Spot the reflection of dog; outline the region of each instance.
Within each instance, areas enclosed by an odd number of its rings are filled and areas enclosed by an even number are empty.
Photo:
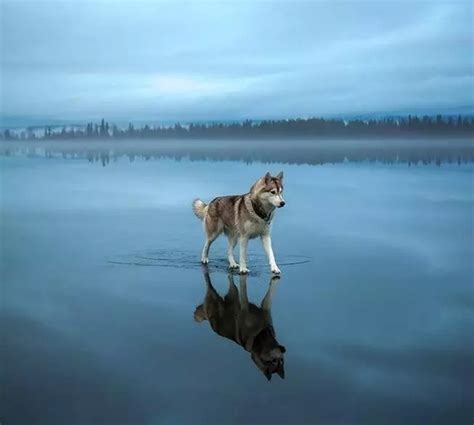
[[[257,181],[251,188],[249,193],[244,195],[224,196],[215,198],[207,205],[197,198],[193,203],[193,210],[197,217],[203,220],[206,239],[202,253],[201,262],[207,265],[210,245],[223,231],[228,238],[228,256],[230,268],[239,268],[234,258],[233,251],[238,238],[240,246],[240,273],[247,273],[246,256],[248,240],[260,236],[273,273],[280,273],[274,257],[270,234],[271,223],[275,208],[283,207],[285,203],[282,197],[283,185],[283,173],[281,171],[275,178],[268,173]]]
[[[249,302],[247,297],[246,276],[241,274],[240,281],[240,298],[239,292],[233,281],[233,276],[229,274],[229,287],[228,292],[224,298],[220,296],[212,285],[208,271],[204,268],[204,273],[207,289],[204,303],[197,306],[194,313],[194,317],[197,322],[208,320],[213,330],[219,335],[235,342],[251,353],[251,358],[257,366],[264,374],[269,381],[273,373],[277,373],[283,379],[285,375],[284,368],[284,359],[285,347],[279,344],[276,339],[275,332],[272,325],[271,310],[272,293],[278,278],[272,277],[266,294],[259,307]]]

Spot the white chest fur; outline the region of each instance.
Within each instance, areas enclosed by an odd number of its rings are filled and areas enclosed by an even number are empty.
[[[270,224],[265,222],[256,222],[252,220],[246,220],[243,224],[241,231],[244,235],[251,239],[257,237],[261,236],[264,234],[268,234],[270,230]]]

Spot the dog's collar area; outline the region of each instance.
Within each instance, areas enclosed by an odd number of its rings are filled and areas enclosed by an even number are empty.
[[[259,204],[255,202],[251,199],[251,204],[254,211],[256,215],[266,222],[268,222],[271,220],[273,211],[267,214],[265,210]]]

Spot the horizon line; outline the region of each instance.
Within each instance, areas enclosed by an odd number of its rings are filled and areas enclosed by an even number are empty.
[[[13,130],[18,129],[25,129],[72,126],[82,127],[91,124],[99,123],[103,120],[108,123],[113,125],[118,124],[126,125],[138,123],[144,125],[152,124],[160,126],[202,124],[218,124],[241,123],[250,122],[254,123],[267,122],[278,122],[303,120],[313,120],[315,119],[329,121],[368,121],[372,120],[379,121],[390,118],[394,119],[401,118],[415,117],[420,118],[427,117],[431,118],[439,116],[444,118],[455,117],[471,118],[474,117],[474,111],[466,113],[459,112],[447,113],[436,112],[430,113],[413,113],[409,112],[399,113],[381,113],[318,115],[292,116],[281,118],[260,118],[220,119],[175,120],[155,120],[147,118],[133,119],[116,118],[109,119],[104,117],[73,120],[58,118],[51,118],[51,122],[47,124],[47,121],[41,122],[41,118],[36,118],[17,115],[0,115],[0,128]],[[3,122],[7,116],[9,120],[39,121],[36,123],[20,123],[6,126]]]

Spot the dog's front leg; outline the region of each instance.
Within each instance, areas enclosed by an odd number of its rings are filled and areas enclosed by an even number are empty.
[[[275,259],[272,247],[271,239],[270,234],[264,234],[261,238],[264,249],[267,256],[272,273],[279,274],[280,274],[280,270],[277,265]]]
[[[242,312],[243,311],[248,311],[249,309],[249,304],[247,292],[247,284],[246,286],[247,276],[245,275],[241,275],[240,278],[240,284],[239,299]]]
[[[272,298],[273,292],[277,282],[280,280],[280,276],[272,276],[272,277],[269,284],[268,289],[261,303],[261,308],[265,311],[269,313],[271,312]]]
[[[239,240],[240,246],[240,273],[245,274],[249,272],[246,261],[247,256],[247,252],[248,238],[244,236],[241,236]]]

